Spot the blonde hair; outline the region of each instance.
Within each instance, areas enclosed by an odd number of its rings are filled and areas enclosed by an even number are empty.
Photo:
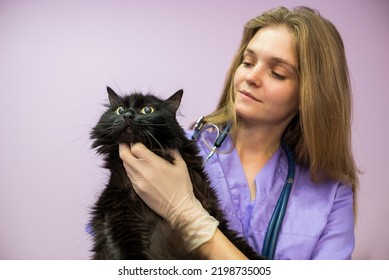
[[[236,131],[237,119],[234,108],[234,87],[233,80],[236,70],[243,60],[243,53],[251,39],[259,29],[269,26],[280,25],[287,27],[295,39],[295,48],[298,66],[300,111],[289,124],[282,137],[281,142],[287,144],[293,151],[296,158],[296,162],[309,168],[313,182],[318,182],[329,178],[351,185],[354,195],[354,211],[356,207],[356,192],[358,185],[357,169],[352,155],[351,138],[351,126],[352,104],[348,71],[343,42],[337,30],[331,22],[320,16],[318,12],[306,7],[299,7],[292,10],[282,7],[269,11],[249,21],[245,26],[240,46],[234,58],[227,75],[224,88],[216,110],[205,118],[206,122],[222,125],[232,120]]]

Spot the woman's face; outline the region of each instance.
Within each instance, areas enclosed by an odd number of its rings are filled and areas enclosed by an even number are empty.
[[[242,64],[236,70],[234,78],[235,109],[238,117],[245,122],[250,124],[281,125],[285,127],[298,111],[299,105],[297,68],[297,61],[294,50],[294,40],[293,36],[285,26],[271,26],[259,30],[250,41],[244,53]]]

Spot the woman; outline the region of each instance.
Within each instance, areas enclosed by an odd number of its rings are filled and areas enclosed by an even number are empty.
[[[356,190],[358,186],[357,172],[351,150],[351,97],[347,65],[342,40],[335,27],[315,11],[305,7],[293,9],[280,8],[271,10],[249,21],[245,27],[240,47],[229,70],[223,92],[217,110],[205,118],[205,122],[222,127],[232,121],[232,129],[224,144],[224,150],[233,145],[232,152],[215,154],[205,166],[232,228],[239,232],[257,252],[262,253],[268,224],[287,177],[289,167],[288,158],[282,147],[287,146],[294,156],[296,164],[293,184],[274,255],[274,259],[350,259],[354,246],[354,219]],[[217,228],[217,222],[205,211],[194,197],[185,164],[176,152],[176,164],[170,164],[153,154],[142,145],[127,146],[120,145],[120,154],[128,174],[138,193],[149,206],[171,223],[184,223],[193,246],[202,252],[206,259],[245,259],[244,255],[228,241]],[[199,146],[205,155],[207,150],[203,142],[199,141]]]

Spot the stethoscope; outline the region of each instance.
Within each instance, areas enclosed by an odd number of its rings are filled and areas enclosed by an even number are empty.
[[[212,148],[210,148],[210,151],[203,163],[203,168],[205,165],[211,157],[215,154],[216,150],[220,147],[231,130],[232,124],[231,122],[228,122],[223,131],[220,131],[219,127],[215,125],[211,124],[212,125],[205,125],[204,122],[204,116],[201,116],[197,121],[194,127],[194,132],[192,136],[192,140],[195,140],[197,137],[202,131],[211,127],[212,128],[216,131],[216,137]]]
[[[287,157],[288,163],[288,170],[286,179],[268,226],[265,237],[262,252],[262,256],[268,259],[274,259],[275,252],[280,230],[285,214],[291,189],[293,184],[295,173],[295,163],[293,153],[285,144],[281,146]],[[216,151],[222,144],[231,130],[232,125],[229,121],[221,132],[219,127],[215,125],[206,125],[204,122],[204,117],[200,117],[194,125],[194,132],[191,139],[195,140],[203,130],[208,128],[211,126],[216,132],[216,137],[213,143],[213,146],[204,161],[203,166],[207,163],[210,158],[216,153]]]

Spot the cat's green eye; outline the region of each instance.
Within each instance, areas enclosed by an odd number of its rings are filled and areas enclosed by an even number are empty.
[[[116,114],[120,115],[124,113],[125,111],[126,110],[122,107],[120,107],[116,109]]]
[[[153,113],[155,109],[153,107],[149,106],[146,106],[142,108],[140,112],[143,114],[149,114]]]

